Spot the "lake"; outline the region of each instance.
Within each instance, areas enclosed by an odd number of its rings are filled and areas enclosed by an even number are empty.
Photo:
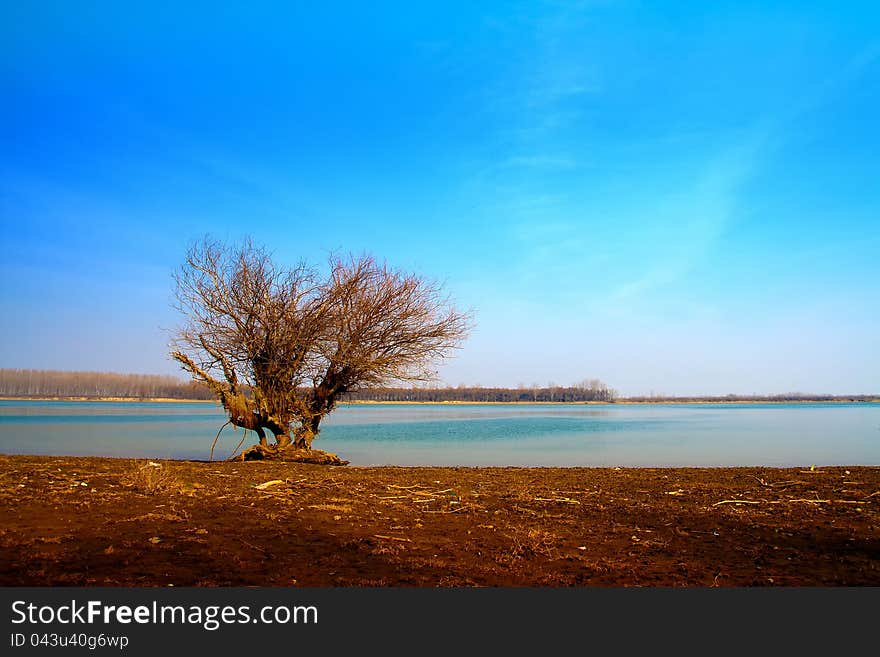
[[[328,417],[314,446],[334,453],[356,465],[543,466],[735,466],[880,465],[880,403],[799,403],[795,404],[666,404],[450,405],[364,404],[342,405]],[[218,405],[207,403],[0,401],[0,454],[87,455],[148,458],[208,459],[213,438],[226,419]],[[214,454],[216,459],[226,458],[242,438],[242,430],[225,427]],[[256,442],[256,435],[250,432],[244,444]]]

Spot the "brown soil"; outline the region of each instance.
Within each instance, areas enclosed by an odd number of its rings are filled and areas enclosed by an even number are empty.
[[[189,585],[336,586],[655,586],[880,585],[880,467],[681,469],[330,467],[310,464],[267,462],[160,462],[64,457],[0,456],[0,585],[175,586]]]

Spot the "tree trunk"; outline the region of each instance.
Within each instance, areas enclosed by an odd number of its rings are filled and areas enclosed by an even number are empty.
[[[267,438],[264,431],[262,427],[258,426],[254,429],[258,435],[259,439],[259,444],[262,446],[268,446]]]
[[[300,427],[295,430],[295,437],[294,446],[300,449],[311,449],[311,443],[319,432],[319,425],[323,416],[321,415],[316,415],[311,418],[303,422]]]
[[[290,431],[290,422],[276,416],[270,415],[267,417],[262,417],[259,421],[263,426],[271,431],[275,440],[275,447],[282,448],[289,446],[291,444]],[[266,445],[261,440],[261,445]]]

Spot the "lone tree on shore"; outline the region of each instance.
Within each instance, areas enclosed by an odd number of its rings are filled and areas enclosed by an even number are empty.
[[[189,248],[184,263],[175,274],[177,306],[186,322],[176,333],[171,354],[194,379],[205,383],[218,398],[229,415],[229,423],[256,432],[263,453],[279,452],[290,446],[309,450],[322,421],[346,392],[394,381],[432,380],[431,364],[460,345],[469,330],[469,317],[452,306],[438,285],[415,275],[397,271],[369,256],[329,257],[329,272],[324,277],[303,262],[289,269],[275,264],[267,251],[248,240],[239,245],[228,245],[206,238]],[[266,429],[274,435],[275,446],[268,446]]]

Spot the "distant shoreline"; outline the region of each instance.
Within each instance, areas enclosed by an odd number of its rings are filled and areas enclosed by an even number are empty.
[[[354,400],[339,403],[353,405],[473,405],[488,406],[545,405],[549,406],[568,405],[606,406],[623,405],[686,404],[692,405],[707,404],[786,404],[809,403],[880,403],[880,396],[870,398],[796,399],[730,399],[726,398],[693,400],[683,399],[634,400],[624,399],[613,401],[459,401],[455,400],[441,401],[402,401]],[[69,402],[184,403],[217,404],[217,400],[181,399],[171,398],[109,397],[20,397],[0,396],[0,401],[65,401]]]

